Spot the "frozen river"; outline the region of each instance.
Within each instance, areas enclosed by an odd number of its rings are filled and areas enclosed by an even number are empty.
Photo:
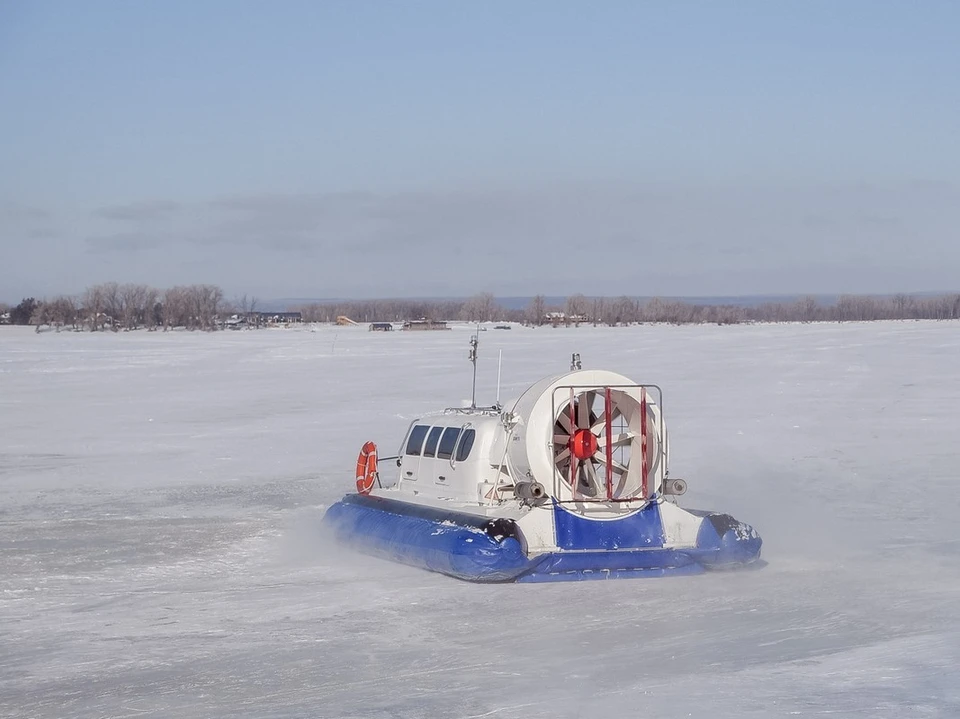
[[[503,350],[503,395],[508,398],[543,376],[568,370],[571,352],[580,352],[585,368],[607,368],[663,387],[671,440],[671,473],[690,482],[682,506],[728,511],[762,533],[767,566],[757,571],[631,581],[478,586],[344,552],[322,541],[317,526],[324,507],[352,489],[356,453],[367,438],[391,453],[413,417],[470,398],[469,331],[379,333],[332,327],[212,333],[37,334],[25,328],[0,327],[0,717],[495,717],[500,719],[598,717],[960,717],[960,500],[960,324],[914,323],[527,329],[481,333],[478,400],[494,400],[497,352]]]

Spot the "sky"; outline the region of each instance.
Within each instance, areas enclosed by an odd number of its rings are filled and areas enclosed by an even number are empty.
[[[496,0],[480,3],[437,2],[180,0],[141,2],[0,0],[0,301],[77,293],[93,283],[219,284],[229,296],[324,298],[568,294],[662,296],[955,291],[960,284],[960,2],[874,0],[763,2]]]

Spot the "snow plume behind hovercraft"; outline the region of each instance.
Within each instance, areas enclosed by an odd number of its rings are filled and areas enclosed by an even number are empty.
[[[364,552],[471,581],[556,581],[699,573],[708,569],[747,566],[759,558],[762,541],[753,528],[725,514],[683,509],[675,499],[686,491],[686,481],[668,476],[669,448],[660,387],[635,383],[626,376],[606,370],[582,370],[576,354],[570,372],[538,381],[507,406],[476,407],[475,396],[469,408],[450,408],[442,414],[412,421],[396,456],[396,472],[380,474],[375,444],[365,443],[357,463],[356,491],[328,508],[323,521],[337,539]],[[470,358],[476,368],[477,338],[471,338]]]

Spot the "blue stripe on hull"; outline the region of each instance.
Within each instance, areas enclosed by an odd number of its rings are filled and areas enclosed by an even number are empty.
[[[623,519],[602,521],[579,518],[570,523],[567,511],[557,507],[554,515],[566,523],[566,543],[586,545],[585,549],[562,550],[528,558],[523,537],[512,519],[496,519],[460,512],[453,512],[380,497],[349,495],[326,510],[323,522],[340,541],[377,556],[474,582],[534,582],[643,577],[701,573],[706,569],[734,567],[755,562],[759,558],[762,541],[752,528],[724,514],[695,512],[704,519],[694,548],[675,549],[647,545],[662,534],[659,509],[655,504]]]
[[[569,581],[582,581],[635,578],[647,578],[671,576],[697,575],[705,572],[704,567],[696,563],[690,563],[683,566],[675,567],[658,567],[623,569],[588,569],[548,572],[537,569],[530,573],[520,576],[516,581],[520,583],[535,583]]]
[[[654,503],[649,503],[642,509],[624,517],[604,520],[589,519],[568,510],[558,504],[554,504],[554,519],[556,532],[557,546],[562,549],[591,550],[610,550],[655,547],[662,547],[664,543],[664,534],[659,507]]]
[[[683,551],[659,548],[661,549],[641,550],[578,552],[560,552],[545,554],[536,570],[542,572],[601,570],[624,570],[676,568],[696,563],[694,559]]]
[[[448,512],[442,520],[421,516],[420,507],[409,505],[411,511],[406,511],[405,503],[388,500],[377,502],[360,502],[346,498],[328,508],[323,521],[338,540],[348,543],[367,553],[470,581],[483,582],[498,582],[511,581],[535,565],[527,558],[518,537],[498,534],[498,530],[468,525],[476,523],[476,517]]]

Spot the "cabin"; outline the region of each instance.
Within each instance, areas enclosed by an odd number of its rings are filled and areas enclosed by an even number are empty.
[[[397,489],[403,493],[472,502],[484,502],[483,495],[491,491],[496,483],[500,469],[489,461],[496,438],[503,432],[498,414],[481,410],[474,413],[449,411],[443,415],[415,420],[409,426],[398,462],[399,470]]]
[[[374,322],[369,325],[369,331],[393,331],[393,327],[392,323],[388,322]]]
[[[409,331],[450,330],[445,321],[441,321],[428,319],[421,319],[403,322],[402,330]]]

